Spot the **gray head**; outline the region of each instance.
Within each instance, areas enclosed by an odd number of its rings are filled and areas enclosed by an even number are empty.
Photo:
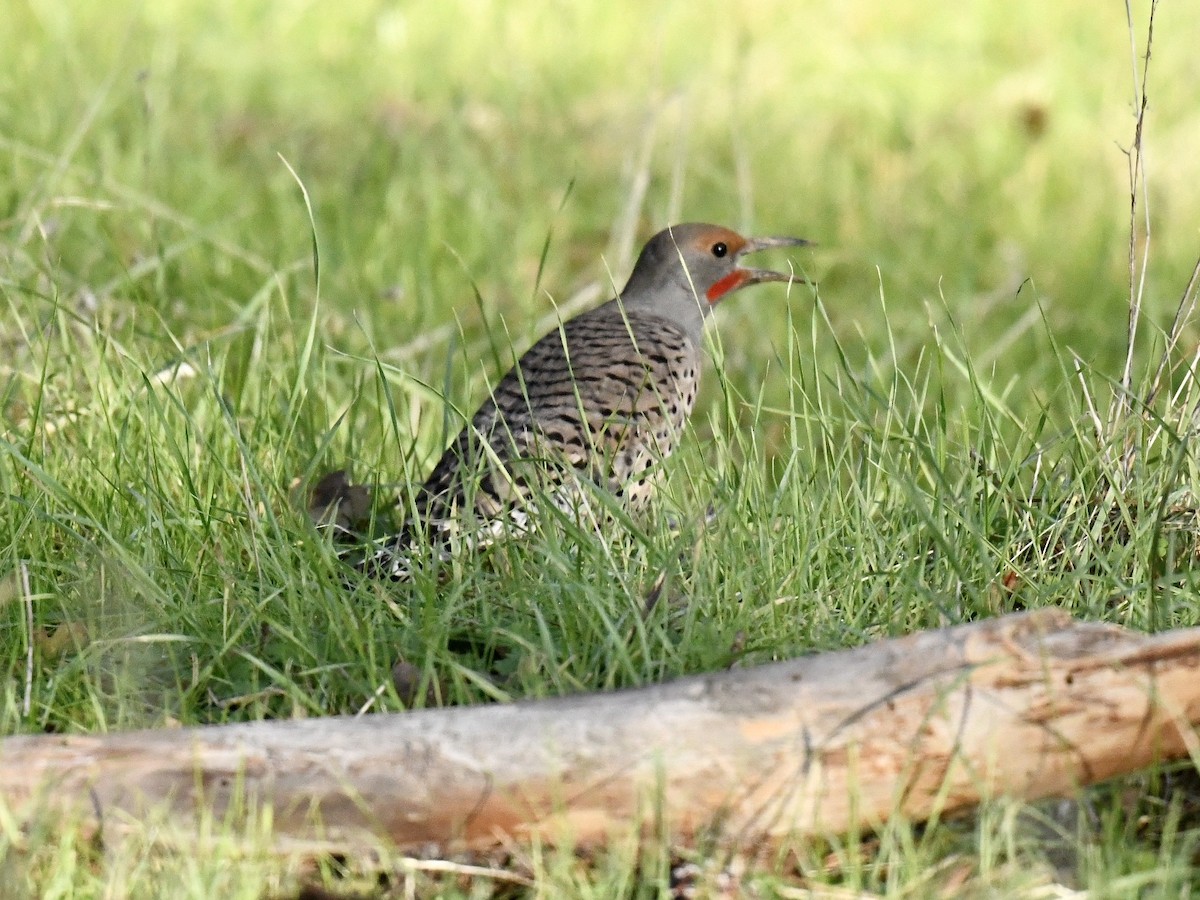
[[[625,308],[649,311],[685,326],[698,343],[705,319],[721,300],[744,287],[766,281],[803,282],[803,278],[766,269],[743,268],[739,263],[742,256],[767,248],[806,245],[809,241],[787,237],[745,238],[728,229],[711,224],[689,223],[669,227],[655,235],[645,246],[621,295]]]

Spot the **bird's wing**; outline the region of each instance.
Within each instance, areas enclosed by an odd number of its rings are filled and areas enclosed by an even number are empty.
[[[694,400],[699,354],[684,331],[668,321],[649,316],[625,313],[612,302],[568,321],[536,342],[500,381],[483,404],[442,455],[417,499],[417,521],[412,521],[380,551],[380,562],[406,574],[409,562],[395,553],[413,546],[422,532],[443,557],[452,555],[449,544],[487,545],[502,534],[526,530],[535,512],[529,497],[545,494],[562,509],[580,501],[569,483],[580,475],[616,491],[629,476],[643,477],[652,459],[668,454]]]

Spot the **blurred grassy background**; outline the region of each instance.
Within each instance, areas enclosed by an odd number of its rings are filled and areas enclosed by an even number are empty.
[[[968,11],[934,15],[921,3],[673,3],[655,4],[449,2],[440,4],[224,2],[97,7],[20,1],[8,17],[0,128],[5,143],[10,279],[27,287],[46,277],[61,290],[97,292],[136,313],[149,306],[179,332],[230,322],[268,273],[308,262],[308,224],[294,184],[276,154],[286,156],[315,199],[327,307],[357,317],[380,347],[390,347],[458,316],[476,325],[470,282],[516,332],[548,306],[534,288],[543,241],[554,230],[541,285],[562,300],[581,279],[606,278],[598,257],[606,249],[618,283],[628,260],[606,242],[641,177],[649,180],[637,220],[638,239],[680,217],[810,236],[822,245],[811,264],[839,328],[877,343],[878,294],[885,290],[902,336],[917,342],[926,332],[926,305],[948,308],[985,359],[994,336],[1041,302],[1057,337],[1107,367],[1116,362],[1124,343],[1128,186],[1123,148],[1131,143],[1134,115],[1129,41],[1121,7],[982,2]],[[1186,11],[1167,7],[1161,14],[1151,83],[1150,162],[1155,251],[1149,303],[1159,316],[1172,310],[1192,261],[1200,209],[1196,56]],[[745,301],[728,315],[738,359],[762,359],[783,316],[778,303]],[[1003,374],[1026,373],[1040,346],[1033,336],[993,360]],[[303,310],[313,299],[304,284],[290,296]],[[353,348],[363,337],[336,335]]]
[[[671,3],[655,4],[449,2],[441,4],[226,2],[94,7],[21,1],[12,9],[0,85],[0,134],[6,161],[7,282],[19,290],[81,304],[114,335],[137,329],[148,360],[173,356],[167,329],[184,344],[239,320],[254,294],[280,279],[287,306],[301,317],[313,308],[307,216],[282,154],[313,196],[322,263],[322,336],[349,354],[387,349],[407,370],[440,383],[450,338],[461,325],[469,342],[502,319],[520,347],[551,308],[545,293],[563,303],[581,284],[622,282],[637,241],[673,220],[712,220],[746,230],[807,235],[821,246],[802,262],[820,285],[835,328],[855,354],[910,368],[931,339],[931,324],[957,331],[980,376],[1033,402],[1062,410],[1049,336],[1106,372],[1116,374],[1125,343],[1128,213],[1127,148],[1133,135],[1132,61],[1122,8],[994,2],[939,16],[920,3]],[[1146,308],[1155,323],[1171,313],[1190,269],[1200,211],[1197,139],[1195,24],[1170,7],[1160,14],[1148,131],[1153,248]],[[788,314],[778,299],[743,298],[725,309],[726,365],[736,379],[762,378]],[[451,390],[465,402],[483,390],[485,372]],[[782,386],[768,380],[765,399],[782,403]],[[886,296],[891,322],[883,328],[880,296]],[[797,315],[808,315],[809,300],[792,300]]]

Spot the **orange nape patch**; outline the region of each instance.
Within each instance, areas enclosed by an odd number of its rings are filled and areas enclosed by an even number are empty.
[[[741,286],[747,278],[749,273],[740,269],[735,270],[712,285],[706,292],[706,297],[710,303],[715,303],[723,296]]]

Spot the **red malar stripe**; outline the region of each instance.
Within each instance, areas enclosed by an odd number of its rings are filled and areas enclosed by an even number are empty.
[[[747,275],[746,271],[740,270],[735,270],[721,279],[710,287],[706,293],[707,298],[710,303],[714,303],[726,294],[740,286],[744,281]]]

